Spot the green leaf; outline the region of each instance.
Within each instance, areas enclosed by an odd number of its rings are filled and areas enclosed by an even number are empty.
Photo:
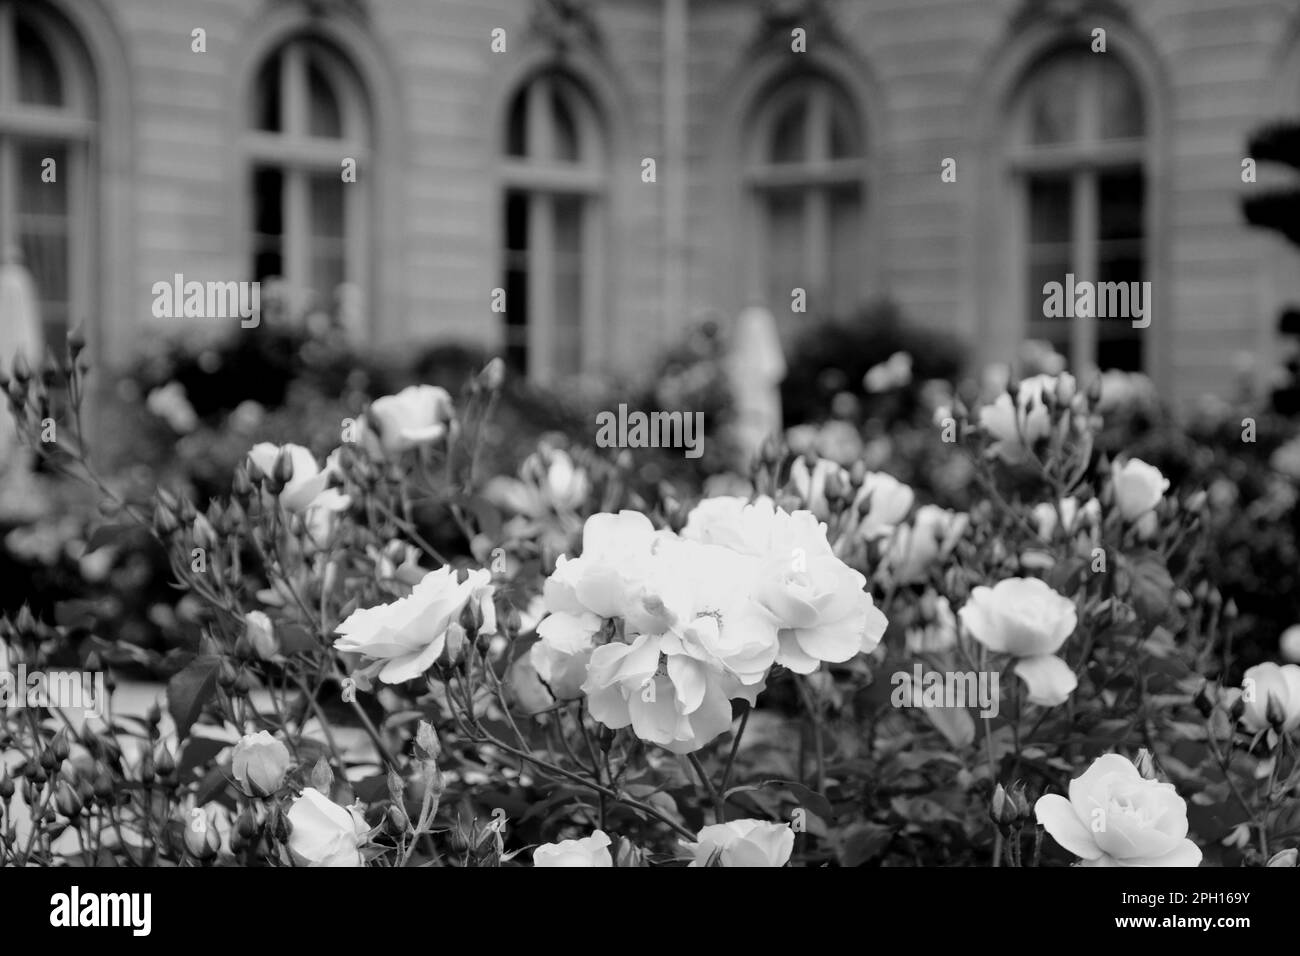
[[[202,655],[197,657],[168,681],[167,688],[168,710],[175,724],[178,738],[184,740],[201,713],[204,706],[212,697],[216,690],[220,659],[214,655]]]
[[[893,830],[877,823],[865,822],[851,825],[837,835],[837,854],[840,864],[845,867],[856,867],[868,862],[880,855],[893,839]]]
[[[729,788],[725,796],[772,787],[784,789],[790,792],[800,806],[818,816],[829,824],[833,824],[835,820],[835,812],[826,796],[798,782],[778,779],[764,781],[760,783]]]

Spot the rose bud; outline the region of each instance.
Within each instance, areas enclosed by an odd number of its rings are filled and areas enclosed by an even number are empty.
[[[185,849],[200,862],[205,862],[216,857],[221,845],[220,835],[210,818],[197,809],[185,827],[184,836]]]
[[[281,788],[291,760],[290,754],[286,746],[265,731],[252,735],[245,735],[235,746],[232,761],[232,773],[244,792],[255,797],[269,797]]]
[[[275,635],[273,625],[269,617],[263,611],[256,610],[248,612],[245,616],[245,628],[244,637],[252,651],[263,660],[272,660],[279,651],[278,642]]]
[[[55,804],[60,814],[74,821],[82,813],[83,805],[74,788],[65,780],[60,780],[55,791]]]

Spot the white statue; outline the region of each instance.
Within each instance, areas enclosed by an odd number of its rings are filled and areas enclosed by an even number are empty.
[[[44,339],[38,295],[33,277],[22,263],[20,250],[10,246],[0,267],[0,362],[7,375],[11,374],[14,357],[21,353],[33,370],[40,369],[44,355]],[[0,400],[0,456],[0,476],[26,458],[18,453],[19,442],[14,421],[8,411],[7,400]]]
[[[782,413],[780,385],[786,374],[786,366],[774,317],[768,309],[752,305],[741,312],[732,328],[729,359],[729,370],[733,400],[735,406],[737,439],[747,460],[759,450],[765,439],[782,432]]]

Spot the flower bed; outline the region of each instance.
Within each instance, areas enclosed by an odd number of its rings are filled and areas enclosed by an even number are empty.
[[[750,471],[699,490],[689,475],[648,482],[627,455],[541,441],[512,475],[483,461],[504,382],[499,361],[469,379],[458,398],[434,385],[411,386],[352,409],[332,409],[340,440],[326,456],[296,443],[247,442],[222,494],[205,504],[165,487],[147,504],[97,475],[77,424],[86,384],[74,341],[66,362],[35,377],[20,366],[6,388],[21,429],[48,468],[88,477],[102,500],[96,542],[151,534],[184,594],[188,638],[166,656],[166,711],[69,715],[50,691],[3,713],[0,854],[16,865],[637,866],[928,865],[1294,865],[1300,837],[1300,670],[1296,640],[1258,633],[1262,604],[1247,618],[1222,588],[1264,589],[1222,566],[1220,547],[1243,505],[1216,485],[1234,458],[1159,447],[1132,422],[1117,444],[1115,390],[1056,370],[979,389],[931,388],[904,401],[912,426],[887,434],[840,419],[792,434],[800,453],[769,443]],[[148,655],[105,620],[49,619],[24,610],[0,622],[0,673],[48,673],[76,649],[86,671],[125,666]],[[1279,466],[1246,490],[1259,521],[1293,520],[1294,480]],[[909,362],[867,372],[873,395],[907,387]],[[40,442],[53,388],[69,397],[57,442]],[[889,473],[896,460],[930,463],[916,475]],[[825,436],[855,433],[853,455]]]

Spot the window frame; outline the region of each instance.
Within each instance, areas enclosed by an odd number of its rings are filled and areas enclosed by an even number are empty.
[[[360,288],[364,302],[373,301],[371,277],[376,273],[370,255],[369,177],[375,157],[374,112],[362,73],[352,58],[331,39],[306,29],[282,35],[253,61],[240,118],[244,205],[243,236],[244,261],[251,272],[256,272],[256,174],[259,169],[275,169],[283,176],[281,243],[285,290],[295,317],[316,297],[315,307],[330,310],[338,305],[330,299],[339,289],[317,290],[311,285],[311,252],[315,241],[310,214],[310,179],[325,172],[338,178],[343,191],[343,284]],[[338,138],[311,135],[308,57],[311,48],[321,55],[314,61],[324,71],[339,108],[342,136]],[[279,63],[279,130],[270,131],[257,128],[258,84],[268,63]],[[356,161],[356,182],[342,182],[342,162],[346,157]]]
[[[1070,182],[1070,272],[1080,279],[1095,282],[1100,278],[1100,177],[1106,173],[1137,172],[1146,184],[1150,182],[1148,138],[1151,134],[1148,98],[1143,96],[1141,79],[1123,59],[1113,61],[1091,58],[1108,56],[1061,46],[1041,53],[1023,73],[1015,89],[1003,166],[1015,180],[1013,214],[1016,218],[1019,240],[1017,256],[1023,288],[1033,261],[1033,242],[1026,225],[1030,211],[1028,188],[1031,176],[1054,176]],[[1032,144],[1030,135],[1032,99],[1030,89],[1061,55],[1089,65],[1073,95],[1080,109],[1075,131],[1083,134],[1059,144]],[[1142,101],[1142,132],[1141,136],[1105,139],[1101,137],[1102,64],[1117,63]],[[1090,374],[1098,369],[1099,319],[1095,316],[1075,316],[1070,322],[1068,366],[1077,373]],[[1143,281],[1150,281],[1152,257],[1150,229],[1146,222],[1150,191],[1143,193],[1143,233],[1139,240],[1142,245]],[[1035,303],[1027,302],[1021,311],[1022,339],[1027,338]],[[1144,341],[1140,372],[1150,368],[1149,346]],[[1041,311],[1041,298],[1036,304]]]
[[[513,341],[509,318],[511,303],[507,297],[500,334],[506,351],[522,343],[528,379],[542,385],[552,382],[565,371],[558,367],[555,239],[556,206],[563,200],[578,199],[580,206],[581,283],[578,322],[578,374],[589,373],[601,351],[603,336],[600,324],[605,304],[606,234],[610,184],[611,146],[601,107],[584,80],[551,64],[531,71],[509,88],[496,141],[498,176],[499,280],[504,284],[516,258],[522,256],[527,285],[523,342]],[[575,161],[557,159],[549,99],[562,95],[575,123],[579,158]],[[527,209],[527,250],[510,249],[504,223],[511,194],[522,195]],[[524,97],[524,156],[510,155],[510,123],[518,97]]]
[[[68,332],[90,313],[96,269],[96,250],[89,238],[97,234],[98,216],[92,197],[96,183],[99,102],[89,55],[75,29],[58,18],[58,10],[41,4],[25,4],[20,11],[17,0],[0,0],[0,65],[0,122],[0,197],[13,197],[13,203],[0,201],[0,260],[9,244],[19,246],[17,228],[20,183],[17,167],[17,151],[24,145],[56,143],[67,155],[55,172],[67,189],[67,285],[64,291],[65,312],[61,323]],[[19,15],[38,33],[54,59],[65,101],[61,107],[19,103],[15,81],[17,76],[16,28]],[[38,300],[42,306],[42,344],[60,354],[63,342],[49,341],[50,317],[44,312],[45,297],[38,288]]]
[[[769,302],[767,278],[771,239],[767,205],[776,192],[794,192],[800,197],[803,260],[804,286],[811,301],[816,293],[830,292],[832,275],[832,194],[836,189],[855,188],[858,196],[857,257],[870,256],[870,216],[874,172],[871,129],[851,90],[831,74],[815,67],[785,71],[768,78],[751,102],[743,130],[742,162],[743,213],[747,234],[747,284],[777,316],[788,315],[791,302]],[[797,162],[775,162],[770,159],[776,126],[790,106],[806,98],[809,102],[804,124],[804,157]],[[850,157],[832,157],[836,98],[850,116],[857,154]],[[853,296],[859,303],[866,297],[870,265],[863,264]]]

